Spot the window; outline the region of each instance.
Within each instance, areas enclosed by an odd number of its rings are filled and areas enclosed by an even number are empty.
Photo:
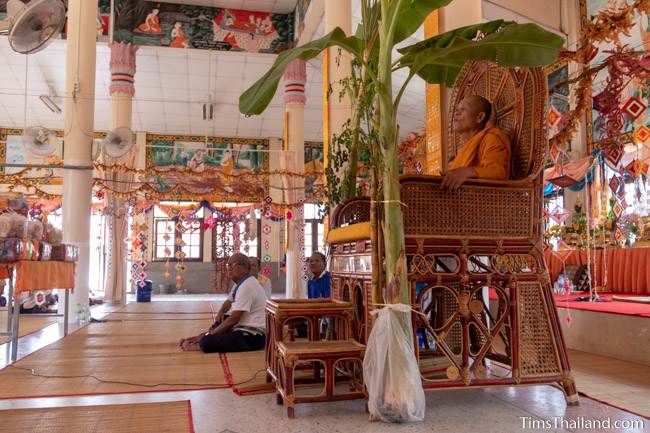
[[[175,261],[181,259],[180,255],[181,251],[185,256],[181,260],[190,261],[202,261],[203,241],[203,209],[199,210],[196,214],[197,219],[190,221],[185,221],[178,223],[169,218],[166,213],[156,206],[154,210],[154,260],[168,260]]]
[[[305,204],[304,210],[305,244],[305,256],[309,258],[314,251],[318,251],[324,254],[326,253],[324,238],[324,226],[322,216],[323,207],[315,204]]]
[[[234,223],[218,223],[213,230],[213,259],[230,257],[234,252],[241,252],[249,256],[261,257],[261,244],[259,241],[261,234],[261,221],[259,216],[256,221],[257,226],[256,229],[257,235],[255,239],[250,239],[247,232],[250,221],[250,217],[245,221],[241,221]]]

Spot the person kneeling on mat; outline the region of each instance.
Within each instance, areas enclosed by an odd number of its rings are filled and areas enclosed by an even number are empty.
[[[182,339],[180,345],[183,351],[196,351],[201,350],[206,353],[220,352],[219,353],[261,350],[265,347],[265,311],[266,295],[263,288],[250,272],[250,263],[247,256],[238,252],[231,256],[227,264],[227,268],[230,279],[235,283],[227,299],[217,315],[215,322],[208,331],[193,337]]]

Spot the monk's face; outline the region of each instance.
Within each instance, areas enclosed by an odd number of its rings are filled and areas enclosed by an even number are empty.
[[[481,124],[483,121],[486,114],[487,113],[479,111],[478,105],[472,96],[468,96],[461,101],[455,112],[454,121],[455,131],[461,133],[481,129]]]

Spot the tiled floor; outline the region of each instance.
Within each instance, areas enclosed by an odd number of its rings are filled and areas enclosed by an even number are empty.
[[[343,432],[347,433],[366,432],[496,432],[516,432],[540,430],[552,432],[650,432],[650,421],[583,397],[579,407],[566,407],[561,390],[548,386],[536,386],[426,392],[426,417],[423,423],[396,425],[369,422],[362,401],[297,405],[295,420],[288,420],[283,406],[276,406],[274,394],[238,397],[230,389],[181,392],[160,392],[78,397],[37,398],[0,400],[0,410],[33,407],[53,407],[71,405],[123,404],[166,401],[191,400],[194,424],[197,433],[232,431],[237,433],[258,432]],[[19,352],[22,357],[59,338],[61,330],[56,324],[25,338],[20,341]],[[621,422],[628,423],[618,428],[578,428],[594,422],[610,419],[611,423]],[[98,317],[119,307],[107,305],[93,309],[93,316]],[[0,350],[7,350],[1,345]]]

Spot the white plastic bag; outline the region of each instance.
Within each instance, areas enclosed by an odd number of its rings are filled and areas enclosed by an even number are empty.
[[[363,363],[363,372],[364,380],[369,396],[368,407],[370,415],[385,422],[397,423],[402,422],[422,421],[425,413],[425,398],[418,366],[414,351],[410,309],[409,305],[399,304],[392,304],[372,313],[379,315],[374,323],[368,342]]]

